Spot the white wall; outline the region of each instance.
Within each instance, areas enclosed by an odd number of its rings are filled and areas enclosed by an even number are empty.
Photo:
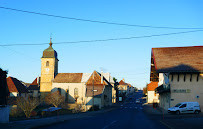
[[[68,103],[69,102],[73,103],[75,102],[74,93],[74,89],[77,88],[78,88],[78,92],[79,98],[77,99],[77,103],[83,103],[85,100],[86,87],[85,83],[53,83],[52,88],[53,90],[57,90],[59,88],[63,89],[61,91],[61,93],[63,96],[68,97]],[[69,95],[68,96],[66,95],[67,89],[69,93]]]
[[[11,92],[10,95],[10,97],[17,97],[18,96],[18,92]]]
[[[151,103],[155,102],[159,103],[159,94],[155,94],[155,91],[147,91],[147,95],[148,93],[147,98],[147,103]]]
[[[197,74],[193,74],[192,77],[192,81],[190,81],[190,74],[186,74],[185,82],[184,80],[184,76],[185,75],[181,74],[179,76],[179,81],[177,80],[178,76],[179,75],[173,75],[173,81],[171,81],[172,76],[170,74],[170,78],[171,94],[171,106],[175,106],[177,103],[182,102],[192,101],[195,102],[199,102],[201,108],[203,109],[203,75],[200,75],[199,78],[198,82],[197,80]],[[181,91],[179,90],[186,90],[186,93],[177,93],[177,91]],[[199,98],[196,97],[199,96]]]

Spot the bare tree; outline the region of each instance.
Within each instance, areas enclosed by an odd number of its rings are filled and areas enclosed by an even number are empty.
[[[27,118],[30,118],[31,113],[40,103],[38,99],[37,98],[33,98],[29,97],[28,98],[20,97],[18,98],[17,99],[17,106],[22,109]]]
[[[58,107],[61,103],[65,101],[65,100],[64,96],[61,95],[59,91],[54,91],[56,92],[50,93],[48,94],[45,99],[46,103],[51,104],[56,107]]]

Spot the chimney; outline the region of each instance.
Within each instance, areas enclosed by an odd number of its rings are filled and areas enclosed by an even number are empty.
[[[101,84],[103,84],[103,71],[101,71]]]

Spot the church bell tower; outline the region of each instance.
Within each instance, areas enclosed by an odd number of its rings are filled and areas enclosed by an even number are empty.
[[[58,61],[59,61],[57,57],[57,53],[52,47],[52,42],[50,37],[50,40],[49,47],[43,51],[43,55],[41,59],[41,70],[40,87],[40,92],[42,97],[48,93],[51,92],[52,88],[52,84],[55,77],[58,73]]]

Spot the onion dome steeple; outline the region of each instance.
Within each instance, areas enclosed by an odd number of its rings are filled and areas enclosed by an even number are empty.
[[[50,46],[46,49],[43,51],[43,55],[42,58],[56,58],[57,60],[57,53],[52,47],[52,38],[50,38],[50,43],[49,44]]]

